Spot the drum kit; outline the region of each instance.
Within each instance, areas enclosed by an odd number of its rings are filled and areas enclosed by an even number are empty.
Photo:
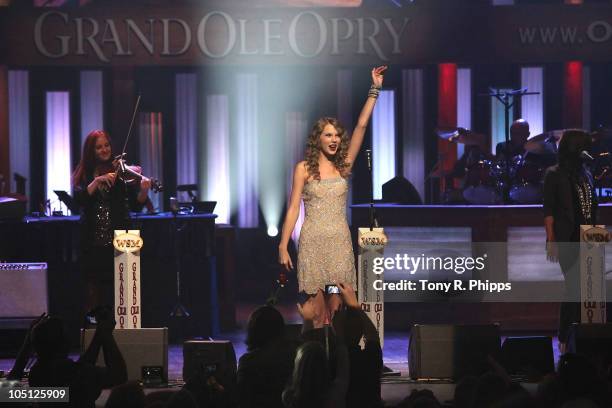
[[[462,144],[468,149],[479,152],[478,159],[466,161],[464,182],[461,191],[445,192],[443,200],[447,203],[464,203],[480,205],[511,204],[541,204],[543,199],[543,181],[546,169],[556,163],[558,146],[564,130],[552,130],[529,138],[523,147],[524,151],[507,159],[503,157],[495,158],[487,152],[484,135],[461,128],[440,128],[435,130],[439,138],[455,143]],[[595,159],[591,166],[596,182],[596,187],[612,187],[612,163],[608,145],[612,146],[612,132],[601,128],[592,133],[595,155]],[[504,203],[504,194],[507,190],[508,202]]]

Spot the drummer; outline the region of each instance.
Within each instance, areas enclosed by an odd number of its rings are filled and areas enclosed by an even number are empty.
[[[512,124],[510,128],[510,142],[501,142],[496,145],[496,159],[499,164],[505,161],[509,149],[509,158],[511,163],[516,163],[518,157],[527,162],[536,164],[543,170],[552,165],[556,164],[557,140],[556,131],[545,133],[547,136],[544,140],[539,140],[541,135],[535,136],[529,139],[530,134],[529,123],[524,119],[517,119]]]
[[[510,128],[510,142],[501,142],[496,145],[496,158],[499,162],[505,160],[507,156],[511,159],[519,155],[523,156],[525,153],[525,146],[530,134],[529,123],[524,119],[517,119],[512,124]]]

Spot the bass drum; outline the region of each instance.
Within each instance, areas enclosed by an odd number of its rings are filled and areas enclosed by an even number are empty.
[[[501,202],[501,195],[497,185],[493,163],[488,160],[481,160],[470,167],[466,175],[466,179],[463,196],[468,203],[486,205],[497,204]]]
[[[513,161],[511,171],[512,184],[509,192],[510,198],[513,202],[521,204],[538,204],[543,202],[543,180],[545,169],[542,165],[530,161],[526,161],[523,157],[517,156]]]

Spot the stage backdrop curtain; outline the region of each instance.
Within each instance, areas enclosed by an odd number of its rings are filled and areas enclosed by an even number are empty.
[[[197,170],[198,138],[198,130],[197,115],[198,109],[197,86],[197,75],[194,73],[181,73],[175,75],[175,99],[176,143],[176,157],[177,185],[188,184],[194,184],[198,183]],[[185,195],[178,196],[180,201],[188,201],[188,197],[186,193],[176,193]],[[200,198],[203,196],[204,190],[200,187],[199,194]]]
[[[0,196],[2,196],[9,192],[10,184],[10,171],[9,122],[9,111],[8,107],[9,103],[8,66],[0,64]]]
[[[286,131],[286,167],[287,203],[289,203],[293,182],[293,171],[297,163],[303,160],[305,147],[305,137],[308,133],[308,124],[305,112],[287,112],[285,121]],[[291,236],[297,248],[297,246],[301,229],[305,215],[303,201],[300,201],[300,212],[294,229]]]
[[[22,70],[9,70],[8,76],[9,112],[9,142],[10,182],[10,191],[16,191],[16,186],[12,176],[15,172],[30,180],[30,130],[29,99],[29,75],[28,71]],[[28,184],[26,184],[26,194],[28,194]]]
[[[457,71],[457,126],[467,129],[471,129],[472,127],[471,119],[472,105],[471,68],[459,68]],[[457,157],[461,157],[464,152],[464,144],[457,143]]]
[[[591,117],[591,86],[590,67],[585,65],[582,71],[582,101],[583,105],[582,114],[582,128],[588,130],[592,130]]]
[[[218,201],[214,212],[218,215],[217,223],[230,223],[230,135],[229,112],[229,100],[227,95],[207,95],[206,100],[206,135],[205,152],[200,156],[206,158],[205,163],[201,165],[200,182],[200,190],[204,192],[205,201]]]
[[[257,75],[252,73],[238,73],[236,77],[236,102],[235,117],[232,115],[236,128],[232,142],[232,151],[236,152],[234,183],[237,189],[236,194],[236,204],[238,227],[243,228],[257,228],[259,223],[258,210],[258,170],[259,166],[258,159],[258,98]]]
[[[50,200],[51,210],[58,210],[63,209],[65,213],[69,211],[62,206],[54,191],[55,190],[71,191],[71,185],[70,180],[72,167],[70,154],[71,150],[70,133],[70,96],[69,92],[46,92],[46,99],[46,200]]]
[[[90,131],[98,129],[104,130],[103,91],[103,75],[102,71],[95,71],[87,70],[80,72],[80,97],[81,119],[81,135],[80,139],[82,142]]]
[[[457,64],[453,63],[443,63],[438,65],[438,127],[455,128],[457,125]],[[453,170],[457,157],[457,151],[454,143],[444,140],[438,138],[437,143],[440,162],[438,170],[447,173]],[[446,177],[440,178],[440,192],[446,191],[449,186],[446,185]],[[457,187],[457,185],[453,185],[452,187]],[[456,179],[453,183],[457,183]]]
[[[424,139],[425,135],[424,128],[424,81],[422,69],[404,69],[402,72],[402,90],[403,142],[403,175],[407,179],[414,185],[423,200],[425,199],[425,158]]]
[[[353,113],[352,82],[352,71],[344,69],[337,71],[337,117],[339,121],[345,128],[348,135],[352,135],[353,117]],[[350,206],[353,202],[353,195],[352,180],[352,176],[349,180],[349,187],[347,199],[347,209],[346,213],[348,224],[352,225],[351,218],[352,213]],[[363,158],[365,156],[363,152],[358,156]],[[365,147],[365,142],[362,148],[362,152]]]
[[[142,112],[139,116],[139,143],[140,149],[139,154],[140,164],[146,176],[152,178],[162,180],[163,172],[163,150],[162,113],[158,112]],[[151,193],[149,196],[154,208],[159,211],[163,210],[163,198],[162,194]]]
[[[391,179],[395,176],[395,90],[381,90],[373,113],[372,124],[372,157],[373,185],[374,199],[382,199],[382,185]]]
[[[521,70],[521,88],[527,88],[528,92],[539,92],[539,95],[527,95],[522,97],[521,104],[521,117],[529,123],[531,135],[537,135],[543,133],[544,129],[544,110],[543,106],[544,96],[544,69],[541,67],[523,67]]]
[[[582,116],[583,110],[583,63],[580,61],[567,61],[564,66],[564,83],[563,116],[563,123],[565,128],[580,128],[584,125]]]

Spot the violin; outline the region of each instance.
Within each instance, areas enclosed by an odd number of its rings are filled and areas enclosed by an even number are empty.
[[[116,156],[114,160],[101,166],[99,174],[113,173],[128,186],[134,185],[142,180],[143,176],[141,167],[136,165],[127,165],[122,157],[126,154],[121,154],[123,155]],[[156,193],[164,191],[163,186],[157,178],[150,178],[151,184],[151,190]]]
[[[124,158],[126,153],[124,153],[114,158],[113,163],[114,172],[116,172],[118,177],[122,180],[128,185],[131,185],[136,183],[140,183],[143,177],[142,170],[140,166],[131,165],[127,165]],[[164,190],[163,186],[158,179],[154,178],[149,178],[151,182],[151,190],[156,193],[161,192]]]

